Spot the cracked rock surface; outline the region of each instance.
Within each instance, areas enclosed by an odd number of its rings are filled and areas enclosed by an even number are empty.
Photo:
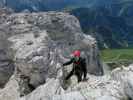
[[[88,75],[96,75],[96,77],[103,75],[103,69],[99,57],[99,53],[96,42],[94,38],[88,35],[84,35],[80,27],[78,20],[73,16],[67,13],[59,12],[45,12],[41,13],[13,13],[9,15],[1,17],[5,20],[1,20],[0,27],[0,34],[6,38],[0,38],[0,40],[8,45],[6,49],[11,56],[7,56],[13,61],[14,69],[11,74],[7,75],[12,76],[6,84],[4,88],[0,90],[0,100],[28,100],[62,100],[62,98],[66,97],[66,100],[70,100],[68,99],[71,98],[75,99],[75,96],[79,95],[79,100],[84,100],[84,96],[83,96],[78,88],[82,87],[82,83],[76,85],[76,87],[71,86],[65,91],[62,86],[63,84],[62,80],[63,80],[65,76],[71,70],[71,65],[66,68],[62,68],[62,63],[66,62],[72,56],[70,56],[73,51],[77,49],[82,50],[81,55],[86,58],[87,68]],[[4,45],[0,47],[4,50]],[[11,71],[9,68],[7,71]],[[87,87],[87,81],[85,86]],[[2,65],[2,64],[4,62],[0,63]],[[13,67],[8,67],[11,68]]]

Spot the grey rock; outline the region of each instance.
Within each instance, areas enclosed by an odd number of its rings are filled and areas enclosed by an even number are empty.
[[[121,83],[121,87],[122,86],[127,97],[133,99],[133,92],[132,94],[133,88],[133,80],[132,82],[133,74],[133,69],[132,71],[133,65],[128,66],[130,67],[125,67],[123,66],[122,68],[118,68],[113,71],[112,74],[112,78],[115,80],[119,81]]]
[[[21,96],[25,96],[20,99],[25,100],[38,100],[41,98],[45,100],[51,100],[54,95],[55,95],[60,98],[62,98],[61,93],[63,93],[65,97],[67,94],[64,93],[62,88],[62,81],[65,76],[64,73],[66,73],[63,67],[62,68],[62,63],[63,63],[69,59],[71,54],[74,50],[78,49],[82,51],[82,56],[86,58],[87,66],[88,73],[96,75],[102,75],[103,73],[103,69],[99,59],[99,54],[97,46],[97,44],[94,38],[88,35],[83,34],[78,21],[74,16],[67,14],[69,13],[55,12],[46,12],[42,13],[24,13],[12,14],[8,16],[7,15],[5,19],[0,25],[0,29],[2,29],[2,33],[4,33],[6,37],[4,40],[5,41],[4,43],[8,41],[12,43],[10,44],[9,42],[9,46],[11,50],[10,53],[13,54],[12,59],[15,63],[15,73],[16,73],[15,77],[18,77],[18,80],[16,84],[19,84],[18,90],[14,90],[18,92],[19,96],[15,94],[12,93],[13,97],[13,98],[17,98]],[[79,91],[75,90],[77,91],[72,98],[74,99],[77,95]],[[7,84],[6,87],[1,90],[5,90],[8,86]],[[79,94],[79,100],[81,97],[81,100],[82,100],[82,95],[80,96]],[[53,79],[51,81],[51,78],[55,78]],[[70,89],[73,91],[73,88]],[[67,67],[71,67],[71,64],[70,66]]]
[[[10,56],[5,52],[8,52],[4,49],[3,51],[1,48],[0,53],[0,88],[4,87],[5,83],[6,84],[13,73],[15,69],[14,63],[12,59],[8,57]]]
[[[112,100],[127,100],[127,96],[126,96],[122,87],[120,83],[116,81],[113,80],[108,76],[101,77],[93,76],[90,75],[90,79],[88,81],[79,83],[74,86],[71,86],[69,90],[64,91],[62,88],[59,80],[51,79],[45,84],[39,87],[32,92],[28,95],[24,97],[23,96],[20,100],[53,100],[103,100],[107,99]],[[57,91],[59,92],[54,92]]]
[[[13,73],[15,68],[13,58],[12,60],[13,56],[13,55],[11,51],[13,51],[9,48],[10,44],[9,41],[6,40],[7,38],[6,34],[4,33],[0,30],[0,88],[4,87],[5,83],[6,84]]]
[[[9,27],[6,29],[10,29],[10,31],[9,38],[8,40],[12,42],[12,48],[15,52],[15,60],[17,68],[20,72],[21,73],[29,78],[31,86],[32,84],[35,88],[36,87],[45,82],[47,78],[52,77],[56,78],[58,73],[57,73],[60,68],[61,70],[61,64],[65,62],[69,57],[70,59],[70,55],[74,50],[79,49],[82,51],[85,56],[87,60],[87,66],[88,72],[97,75],[102,75],[103,73],[102,65],[101,65],[98,54],[98,50],[95,39],[90,36],[86,35],[83,34],[78,21],[75,17],[66,13],[58,12],[47,12],[43,13],[33,13],[29,14],[27,13],[13,14],[7,18],[8,22],[11,22],[5,27]]]
[[[8,83],[6,84],[5,88],[0,90],[0,100],[19,100],[20,98],[20,94],[19,89],[20,87],[18,83],[19,79],[15,76],[13,75],[10,79]]]
[[[8,10],[10,9],[5,8],[1,8],[3,9],[0,9],[0,88],[3,88],[5,84],[6,84],[13,73],[15,68],[13,58],[14,58],[12,50],[10,49],[10,45],[11,45],[9,41],[7,41],[8,36],[5,32],[4,30],[7,30],[3,28],[3,24],[2,26],[1,24],[5,23],[6,17],[7,16],[8,16],[10,11]]]
[[[76,91],[76,92],[67,93],[67,94],[58,95],[52,96],[54,97],[50,100],[87,100],[80,94],[82,93]]]
[[[103,96],[97,99],[95,100],[121,100],[117,98],[112,96]]]
[[[116,69],[110,74],[103,76],[96,76],[87,74],[89,79],[86,81],[78,83],[80,84],[70,85],[70,87],[66,90],[65,91],[62,87],[59,79],[54,79],[54,78],[46,80],[46,83],[38,87],[32,92],[31,93],[20,98],[20,88],[22,88],[23,87],[17,84],[22,80],[19,77],[16,82],[16,78],[18,75],[14,77],[15,80],[9,82],[3,90],[0,90],[0,97],[6,96],[6,99],[4,100],[16,100],[16,99],[10,99],[9,98],[8,94],[12,91],[17,91],[17,94],[16,92],[12,92],[11,98],[17,98],[17,99],[18,100],[58,100],[107,100],[105,99],[112,100],[128,100],[129,97],[132,98],[132,76],[131,65],[130,67],[122,69]],[[118,75],[125,77],[125,75],[128,75],[128,78],[118,78]],[[13,87],[9,90],[11,91],[8,91],[9,88],[7,87]],[[113,76],[113,73],[116,73],[116,76]],[[12,85],[14,84],[14,81],[16,85]],[[2,93],[8,93],[6,94],[6,95]],[[124,79],[126,80],[123,80]]]
[[[60,84],[60,81],[57,79],[50,79],[47,83],[39,87],[34,91],[30,94],[26,96],[21,98],[20,100],[53,100],[51,99],[53,95],[59,94],[63,93],[63,90]]]
[[[85,97],[83,98],[87,98],[84,100],[104,100],[104,98],[111,97],[110,99],[113,100],[114,97],[114,100],[121,100],[125,98],[126,98],[126,96],[124,92],[124,90],[120,83],[121,82],[118,82],[114,80],[111,79],[110,75],[106,75],[101,77],[100,75],[100,77],[89,75],[89,80],[85,82],[82,82],[74,86],[71,86],[67,91],[67,92],[76,91],[80,91],[80,93]]]
[[[127,98],[133,99],[133,92],[132,94],[133,90],[133,80],[132,82],[133,75],[131,74],[130,74],[127,79],[126,81],[128,82],[124,83],[125,84],[124,86],[125,94],[129,97]]]

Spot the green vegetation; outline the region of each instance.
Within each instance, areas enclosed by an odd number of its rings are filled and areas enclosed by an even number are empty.
[[[68,6],[66,7],[62,10],[61,11],[71,12],[72,10],[80,8],[80,6]]]
[[[107,62],[111,62],[124,61],[133,61],[133,47],[132,49],[128,48],[126,49],[109,49],[101,50],[101,54],[100,54],[103,61]]]

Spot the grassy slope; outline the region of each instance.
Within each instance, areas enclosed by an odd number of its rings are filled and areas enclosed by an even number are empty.
[[[103,61],[107,62],[111,62],[124,60],[125,61],[132,60],[133,62],[133,49],[105,49],[107,50],[102,50],[101,53],[101,57]]]

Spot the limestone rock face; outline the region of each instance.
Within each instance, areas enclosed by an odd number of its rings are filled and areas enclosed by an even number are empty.
[[[91,75],[88,75],[89,79],[88,81],[82,82],[79,83],[69,87],[67,90],[63,90],[63,89],[59,83],[59,80],[51,79],[43,85],[39,87],[32,92],[28,95],[24,97],[23,96],[20,100],[53,100],[107,100],[105,99],[114,100],[126,100],[128,99],[128,95],[126,94],[124,89],[120,82],[116,80],[113,80],[111,76],[106,75],[101,77],[101,76],[99,77]]]
[[[6,19],[4,18],[6,17],[4,12],[2,13],[3,10],[0,9],[0,88],[4,87],[5,83],[6,84],[13,73],[15,68],[13,60],[12,50],[10,48],[10,42],[8,41],[7,40],[8,37],[4,31],[4,29],[3,29],[1,24],[3,24]]]
[[[73,51],[78,49],[82,51],[81,55],[86,58],[87,67],[88,73],[96,75],[103,75],[103,69],[99,58],[99,54],[97,46],[95,39],[88,35],[83,34],[78,21],[75,17],[67,13],[59,12],[45,12],[41,13],[24,13],[12,14],[4,17],[0,24],[0,29],[1,35],[6,38],[0,38],[2,45],[1,48],[7,47],[11,47],[4,49],[9,53],[7,58],[5,56],[7,55],[2,56],[0,59],[5,57],[7,60],[9,56],[14,63],[8,64],[12,67],[8,67],[7,71],[11,71],[9,77],[14,73],[13,78],[10,78],[9,82],[6,84],[4,89],[0,90],[0,99],[3,98],[7,100],[11,98],[10,100],[38,100],[42,99],[46,100],[50,100],[58,98],[62,99],[63,96],[70,98],[75,99],[78,94],[80,100],[84,100],[82,94],[78,91],[73,91],[74,87],[71,87],[71,93],[69,90],[65,91],[62,87],[62,81],[65,76],[66,72],[62,66],[62,64],[71,58],[71,54]],[[10,69],[14,68],[11,64],[15,66],[15,71]],[[7,43],[8,46],[3,45],[3,43]],[[3,60],[0,64],[2,65],[4,63]],[[70,96],[72,91],[73,96]],[[70,65],[68,68],[72,67]],[[10,89],[10,91],[7,90]]]
[[[0,51],[0,87],[4,87],[5,83],[7,83],[9,79],[13,73],[15,68],[13,60],[10,58],[6,50],[7,49],[1,48]]]
[[[63,90],[60,84],[60,81],[57,79],[50,79],[46,84],[39,87],[34,91],[30,94],[20,99],[21,100],[52,100],[52,96],[56,94],[60,94],[63,93]]]
[[[41,86],[43,92],[40,92],[40,87],[38,88],[29,95],[22,98],[19,100],[33,100],[35,99],[34,98],[38,97],[45,100],[126,100],[133,99],[132,89],[133,85],[132,82],[133,68],[131,64],[129,67],[126,67],[118,68],[112,71],[112,73],[107,75],[101,76],[97,77],[99,76],[88,75],[89,80],[85,81],[86,82],[81,82],[78,84],[73,85],[68,88],[67,90],[63,90],[59,85],[53,85],[58,83],[59,82],[54,79],[50,81],[48,81],[48,83],[50,82],[52,83],[51,85],[46,83],[45,85]],[[52,88],[57,87],[54,90],[57,90],[61,92],[51,92],[48,97],[41,95],[45,95],[45,91],[47,91],[47,88],[45,88],[45,86],[48,87],[50,91],[51,89],[52,91],[51,86],[53,84]],[[39,93],[40,93],[39,96],[35,96]],[[59,86],[58,90],[57,88],[58,86]],[[39,100],[38,98],[35,100]],[[30,98],[31,96],[32,98],[32,99]]]
[[[81,94],[80,92],[76,91],[74,92],[68,93],[66,94],[58,95],[52,96],[54,97],[50,100],[85,100],[85,99]]]
[[[7,19],[6,25],[2,24],[2,26],[9,31],[7,33],[9,37],[8,39],[12,44],[12,48],[15,53],[15,58],[14,58],[16,65],[17,70],[23,75],[29,78],[29,81],[32,86],[36,87],[45,82],[47,78],[51,78],[52,77],[56,78],[58,73],[59,69],[61,69],[61,64],[65,62],[65,61],[69,59],[71,54],[74,50],[79,49],[82,51],[82,55],[87,59],[87,66],[88,72],[89,72],[96,75],[101,75],[103,74],[103,70],[100,62],[98,54],[99,54],[98,51],[95,39],[90,36],[84,35],[81,30],[78,20],[73,16],[66,13],[58,12],[48,12],[44,13],[33,13],[29,14],[25,13],[15,14],[10,15]]]
[[[110,75],[106,75],[101,77],[101,76],[99,77],[91,75],[88,75],[89,79],[88,81],[82,82],[69,87],[66,92],[71,93],[71,91],[79,91],[84,98],[84,100],[104,100],[104,98],[110,98],[110,100],[123,100],[121,99],[126,98],[126,96],[124,92],[122,91],[124,91],[120,83],[121,82],[118,82],[114,80],[111,79]],[[64,100],[66,99],[62,99],[60,100]]]
[[[20,94],[19,89],[20,87],[18,83],[20,83],[17,81],[20,81],[17,77],[13,75],[10,79],[9,81],[5,86],[5,88],[0,90],[0,100],[19,100],[20,98]]]
[[[121,84],[124,89],[125,94],[131,99],[133,99],[133,92],[132,94],[133,88],[133,79],[132,81],[133,75],[133,65],[128,66],[130,67],[124,67],[115,69],[112,73],[112,78],[120,82],[121,82]]]
[[[133,99],[133,93],[132,89],[133,85],[132,78],[133,80],[133,69],[132,65],[126,68],[124,67],[113,70],[110,74],[102,76],[93,76],[96,75],[103,75],[103,69],[100,62],[99,58],[98,51],[95,39],[88,35],[84,35],[81,30],[78,20],[73,16],[66,13],[58,12],[46,12],[42,13],[24,13],[12,14],[8,16],[5,16],[5,18],[0,24],[0,30],[1,34],[0,40],[0,47],[7,53],[0,52],[0,69],[4,66],[11,66],[6,68],[7,72],[10,71],[13,73],[14,70],[11,70],[13,68],[12,63],[15,67],[15,71],[13,75],[3,89],[0,90],[0,100],[106,100],[122,100]],[[66,68],[61,67],[62,63],[66,62],[71,57],[71,53],[77,49],[81,50],[81,56],[86,58],[88,74],[87,75],[88,80],[78,83],[75,82],[75,79],[71,79],[72,85],[71,83],[65,91],[62,85],[62,81],[67,71],[71,70],[71,65]],[[11,74],[6,74],[10,77]],[[1,38],[2,36],[6,38]],[[1,69],[0,71],[0,76],[1,74]]]

